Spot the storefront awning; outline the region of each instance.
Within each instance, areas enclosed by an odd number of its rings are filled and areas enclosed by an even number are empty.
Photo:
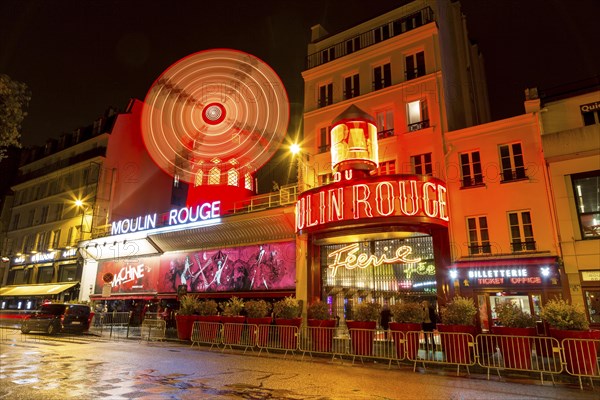
[[[73,283],[39,284],[32,285],[12,286],[7,286],[0,288],[0,296],[4,297],[13,296],[49,296],[59,294],[71,288],[80,282],[75,282]]]

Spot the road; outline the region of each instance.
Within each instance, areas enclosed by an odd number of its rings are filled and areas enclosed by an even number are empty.
[[[318,358],[301,360],[301,355],[275,355],[212,350],[171,342],[141,342],[129,340],[112,342],[83,337],[51,340],[47,337],[13,333],[0,342],[0,399],[20,400],[87,399],[277,399],[285,400],[430,399],[500,399],[504,400],[517,399],[600,399],[600,390],[587,387],[582,391],[576,384],[560,383],[553,387],[551,383],[531,380],[511,380],[495,376],[489,381],[483,376],[461,374],[458,378],[453,372],[432,368],[415,372],[408,366],[393,366],[389,370],[385,364],[365,363]]]

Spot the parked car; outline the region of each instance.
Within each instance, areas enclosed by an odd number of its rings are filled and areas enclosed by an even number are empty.
[[[76,332],[80,333],[88,331],[93,314],[89,306],[85,305],[77,304],[50,303],[41,305],[41,307],[33,313],[29,315],[22,321],[21,330],[22,333],[28,333],[31,331],[41,331],[50,334],[54,334],[60,332]]]

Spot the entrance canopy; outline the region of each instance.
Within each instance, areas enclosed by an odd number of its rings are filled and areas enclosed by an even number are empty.
[[[27,296],[49,296],[59,294],[77,285],[80,282],[75,282],[71,283],[38,284],[33,285],[13,286],[7,286],[0,288],[0,297]]]

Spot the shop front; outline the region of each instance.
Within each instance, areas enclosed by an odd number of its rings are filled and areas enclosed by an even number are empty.
[[[592,329],[600,329],[600,270],[580,270],[580,276],[581,288],[583,292],[585,307],[590,325]]]
[[[171,311],[177,308],[177,299],[184,294],[193,294],[199,297],[223,301],[231,297],[276,299],[295,294],[296,286],[296,248],[293,229],[293,211],[291,207],[280,207],[275,209],[214,218],[202,226],[193,223],[180,223],[165,231],[165,226],[157,226],[144,231],[109,236],[80,243],[86,254],[86,262],[92,275],[88,279],[92,280],[93,292],[90,299],[107,305],[108,309],[114,311],[131,311],[142,320],[145,312],[153,312],[167,308]]]
[[[509,302],[518,306],[529,315],[540,316],[541,306],[549,300],[562,295],[561,274],[557,257],[530,257],[528,258],[515,258],[457,262],[451,267],[450,272],[456,293],[473,299],[479,310],[477,319],[480,331],[489,333],[493,327],[497,325],[496,306],[505,302]],[[540,323],[538,328],[543,329]]]
[[[0,310],[11,310],[20,311],[35,310],[44,302],[66,302],[78,299],[80,290],[81,263],[76,249],[63,249],[29,255],[14,257],[10,262],[8,278],[9,285],[0,288]]]

